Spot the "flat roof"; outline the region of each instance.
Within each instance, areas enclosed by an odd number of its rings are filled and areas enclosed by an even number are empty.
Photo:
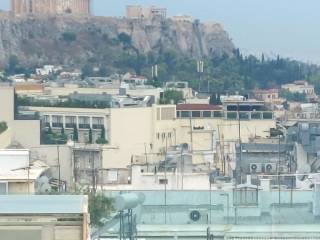
[[[207,111],[216,110],[221,110],[222,108],[223,107],[218,105],[202,104],[178,104],[177,106],[177,110],[180,111],[191,111],[196,110],[194,111],[209,110]]]
[[[225,235],[231,237],[244,237],[249,235],[252,237],[265,237],[276,234],[279,234],[283,236],[298,237],[305,237],[310,234],[314,237],[320,237],[320,229],[318,224],[310,225],[284,225],[272,224],[263,226],[247,225],[241,225],[243,226],[229,224],[219,225],[210,225],[205,224],[197,225],[188,224],[184,225],[171,225],[138,225],[137,227],[139,236],[163,236],[190,236],[188,237],[206,236],[208,227],[210,228],[210,232],[216,235]]]
[[[83,195],[0,195],[0,215],[13,215],[30,214],[34,215],[39,214],[78,214],[87,213],[88,203],[87,196]]]
[[[50,169],[48,165],[41,161],[36,161],[32,163],[31,163],[29,167],[27,166],[23,166],[23,167],[6,172],[0,172],[0,180],[4,181],[15,182],[32,180],[35,181],[42,173],[48,169]]]

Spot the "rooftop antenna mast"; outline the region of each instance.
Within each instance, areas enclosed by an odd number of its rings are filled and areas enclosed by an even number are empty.
[[[238,101],[237,107],[238,123],[238,133],[239,149],[239,175],[240,183],[242,183],[242,169],[241,165],[242,161],[242,150],[241,133],[241,122],[240,109],[240,105]]]

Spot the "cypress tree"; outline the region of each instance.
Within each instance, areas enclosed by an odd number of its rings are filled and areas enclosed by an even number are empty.
[[[92,134],[92,130],[90,127],[89,132],[89,143],[92,144],[93,140]]]
[[[78,142],[78,131],[76,126],[74,126],[73,133],[73,140],[74,142]]]

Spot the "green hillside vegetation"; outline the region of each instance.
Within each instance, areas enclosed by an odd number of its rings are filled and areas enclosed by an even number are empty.
[[[187,81],[193,89],[205,92],[233,92],[237,91],[244,92],[257,88],[275,88],[283,84],[292,82],[296,80],[305,79],[316,86],[316,91],[320,93],[320,67],[316,65],[312,65],[278,56],[273,59],[267,58],[263,55],[259,58],[253,55],[243,56],[239,49],[235,49],[232,56],[224,55],[215,55],[203,59],[204,63],[204,72],[201,77],[202,80],[199,87],[199,80],[200,76],[197,72],[197,59],[177,53],[174,49],[170,50],[162,50],[161,47],[158,53],[152,52],[146,55],[141,54],[136,48],[132,46],[130,36],[123,33],[111,43],[116,45],[121,44],[122,50],[118,55],[113,54],[115,60],[99,62],[108,69],[123,73],[129,71],[144,75],[151,79],[149,83],[157,87],[162,86],[165,82],[172,81]],[[151,74],[151,67],[158,64],[158,79],[152,79]],[[92,68],[96,61],[93,61],[87,64]],[[91,68],[84,65],[84,69]]]
[[[159,78],[151,83],[156,86],[160,86],[167,81],[188,81],[191,87],[196,90],[199,89],[204,92],[233,92],[237,91],[244,92],[257,88],[276,88],[283,84],[289,83],[298,80],[304,79],[315,85],[317,93],[320,93],[320,70],[319,66],[302,63],[294,60],[278,57],[275,59],[265,59],[263,55],[260,59],[252,55],[243,57],[237,49],[234,56],[217,56],[210,58],[204,59],[204,72],[201,77],[202,81],[199,87],[199,75],[197,72],[197,65],[196,60],[183,56],[179,56],[172,51],[164,53],[156,58],[152,57],[147,58],[146,63],[141,68],[143,73],[151,79],[150,71],[152,64],[158,64],[159,72]]]
[[[129,71],[147,76],[150,81],[149,83],[157,87],[161,86],[168,81],[187,81],[193,89],[205,92],[246,92],[249,90],[257,88],[271,88],[278,87],[282,84],[304,79],[315,85],[317,93],[320,93],[320,67],[285,58],[279,56],[273,59],[268,58],[263,55],[260,58],[252,55],[245,56],[237,49],[230,55],[212,54],[212,56],[204,58],[204,72],[201,77],[202,81],[199,85],[200,76],[197,72],[197,59],[191,57],[178,52],[174,49],[169,50],[160,44],[157,49],[147,54],[142,54],[138,49],[133,46],[131,37],[125,33],[121,33],[115,38],[110,38],[106,33],[99,38],[95,36],[99,41],[100,50],[84,64],[80,62],[74,66],[82,69],[82,77],[93,76],[105,76],[115,72],[120,73],[125,73]],[[33,69],[26,68],[19,63],[19,59],[14,55],[10,57],[7,68],[5,70],[7,74],[23,73],[29,75]],[[76,44],[77,35],[70,32],[65,32],[62,36],[62,41],[66,41],[70,44]],[[158,66],[158,79],[151,79],[151,69],[156,63]],[[100,68],[100,71],[94,72],[95,67]]]
[[[0,122],[0,134],[7,130],[8,126],[7,128],[7,123],[5,122]]]

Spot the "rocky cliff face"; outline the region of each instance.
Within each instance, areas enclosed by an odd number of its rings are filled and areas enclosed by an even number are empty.
[[[142,54],[155,53],[169,49],[198,58],[215,54],[232,54],[234,46],[222,26],[216,23],[176,22],[170,20],[162,21],[148,21],[130,20],[122,18],[95,17],[85,18],[66,17],[44,18],[36,18],[32,17],[22,18],[14,18],[2,13],[0,16],[0,66],[6,65],[10,56],[15,55],[24,66],[33,66],[45,64],[83,64],[89,61],[101,61],[110,62],[126,51],[120,42],[118,37],[120,33],[125,33],[132,37],[132,44],[137,51]]]

